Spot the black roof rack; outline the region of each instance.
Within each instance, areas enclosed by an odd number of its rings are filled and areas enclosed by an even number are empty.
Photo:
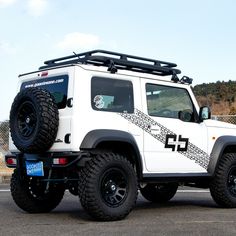
[[[45,65],[40,67],[40,70],[49,68],[53,67],[79,63],[84,64],[92,64],[98,66],[107,66],[109,71],[114,74],[118,69],[122,69],[139,72],[160,75],[164,76],[167,75],[174,75],[182,73],[180,70],[173,68],[178,66],[174,63],[151,59],[135,56],[108,51],[102,50],[94,50],[78,54],[74,53],[74,55],[58,58],[50,60],[44,62]]]

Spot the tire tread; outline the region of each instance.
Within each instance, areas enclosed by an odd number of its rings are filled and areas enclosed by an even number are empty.
[[[232,196],[229,192],[227,188],[228,172],[229,169],[232,164],[236,165],[236,154],[234,153],[225,153],[222,157],[220,161],[216,170],[215,175],[210,185],[210,190],[212,197],[217,204],[223,207],[226,207],[231,208],[236,207],[236,198]]]
[[[138,192],[137,189],[137,182],[136,175],[132,166],[130,162],[125,158],[121,155],[109,152],[110,153],[99,153],[93,154],[91,155],[93,156],[91,160],[87,162],[85,168],[82,169],[80,174],[79,189],[79,195],[81,204],[88,213],[94,218],[98,220],[107,221],[121,220],[127,216],[130,212],[134,206],[136,202]],[[111,210],[110,214],[109,214],[103,210],[103,209],[97,202],[97,195],[94,191],[94,185],[102,167],[108,163],[112,163],[113,162],[119,162],[127,166],[132,171],[134,176],[135,176],[134,180],[134,184],[133,188],[135,193],[133,198],[131,201],[132,203],[123,211],[118,214],[113,214]]]
[[[28,153],[41,153],[47,151],[53,144],[55,140],[57,134],[59,122],[59,116],[58,109],[53,97],[48,91],[38,88],[29,88],[19,92],[15,98],[11,108],[10,117],[10,131],[12,139],[15,145],[20,151]],[[16,132],[18,132],[15,127],[16,118],[17,114],[16,113],[19,106],[24,99],[28,99],[32,101],[37,107],[37,111],[38,127],[37,132],[35,136],[31,142],[26,144],[24,140],[20,140]]]

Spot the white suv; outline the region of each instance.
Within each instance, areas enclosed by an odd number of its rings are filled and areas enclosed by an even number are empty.
[[[198,187],[210,188],[213,199],[222,207],[236,207],[236,126],[210,119],[210,111],[208,107],[199,107],[190,86],[192,80],[185,76],[179,79],[180,70],[176,69],[177,64],[101,50],[96,50],[48,61],[37,71],[20,75],[19,91],[12,105],[10,116],[11,143],[10,148],[11,154],[6,156],[6,165],[15,169],[11,181],[11,193],[16,204],[24,210],[31,213],[48,212],[55,208],[63,197],[65,189],[78,196],[84,209],[94,218],[100,220],[118,220],[127,216],[135,204],[139,190],[148,201],[163,202],[170,200],[175,194],[179,184]]]

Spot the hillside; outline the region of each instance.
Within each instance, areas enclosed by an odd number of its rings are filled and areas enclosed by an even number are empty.
[[[193,91],[197,99],[200,106],[207,105],[210,107],[213,115],[236,115],[236,81],[231,81],[231,80],[227,82],[222,82],[218,81],[215,83],[207,83],[209,84],[204,83],[193,87]]]

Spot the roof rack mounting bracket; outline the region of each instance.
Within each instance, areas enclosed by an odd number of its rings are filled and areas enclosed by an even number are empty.
[[[171,79],[172,81],[176,83],[179,82],[179,79],[176,73],[173,73]]]
[[[107,71],[110,71],[111,74],[115,74],[117,71],[117,69],[113,60],[108,60],[106,63],[108,67]]]

